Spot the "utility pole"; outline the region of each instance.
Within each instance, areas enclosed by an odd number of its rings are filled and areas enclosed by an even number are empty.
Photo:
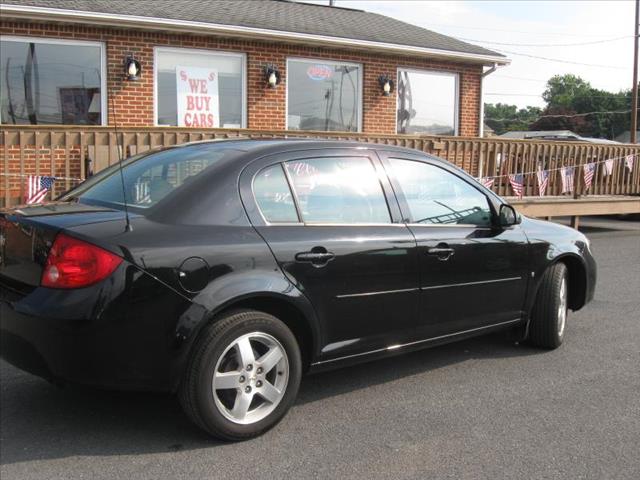
[[[635,23],[634,46],[634,56],[633,77],[632,96],[631,117],[630,138],[630,142],[634,144],[637,143],[637,118],[638,96],[638,42],[640,18],[640,0],[636,0],[635,5]]]

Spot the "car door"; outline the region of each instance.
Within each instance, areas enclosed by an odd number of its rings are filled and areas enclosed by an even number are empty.
[[[495,217],[496,206],[474,179],[443,162],[409,154],[382,153],[383,162],[396,192],[405,221],[416,238],[420,269],[420,306],[422,327],[425,337],[432,337],[515,322],[522,318],[528,278],[529,248],[527,238],[519,225],[504,228],[499,227]]]
[[[386,347],[410,337],[412,330],[419,326],[418,297],[419,276],[415,240],[408,227],[402,223],[398,204],[375,152],[359,149],[323,149],[282,154],[262,159],[249,166],[242,174],[241,189],[243,201],[254,226],[270,247],[280,267],[296,287],[306,295],[314,306],[322,326],[321,360],[344,357]]]

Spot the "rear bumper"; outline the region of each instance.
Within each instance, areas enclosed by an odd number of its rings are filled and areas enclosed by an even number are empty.
[[[127,292],[120,290],[109,300],[105,299],[89,301],[107,290],[104,285],[96,287],[94,291],[58,291],[38,288],[26,296],[19,296],[0,285],[0,357],[22,370],[55,382],[80,384],[112,389],[168,391],[174,388],[176,364],[184,358],[175,342],[175,315],[183,305],[176,298],[163,292],[152,307],[139,307]],[[79,306],[91,304],[90,310],[84,310]]]

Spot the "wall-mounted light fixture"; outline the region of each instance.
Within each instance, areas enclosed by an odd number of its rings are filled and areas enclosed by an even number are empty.
[[[275,88],[279,84],[281,80],[281,76],[279,70],[275,66],[270,64],[265,66],[263,70],[264,74],[264,78],[266,83],[269,88]]]
[[[125,79],[129,81],[139,81],[141,74],[141,65],[139,61],[134,58],[132,54],[130,54],[125,57],[124,63],[124,67]]]
[[[389,96],[392,92],[394,87],[394,83],[392,79],[387,75],[381,75],[378,79],[379,84],[382,91],[383,96]]]

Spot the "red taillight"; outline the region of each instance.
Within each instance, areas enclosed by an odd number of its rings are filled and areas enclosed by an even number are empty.
[[[45,287],[67,289],[85,287],[96,283],[106,278],[121,264],[122,258],[94,245],[60,233],[56,237],[50,250],[42,276],[41,285]]]

